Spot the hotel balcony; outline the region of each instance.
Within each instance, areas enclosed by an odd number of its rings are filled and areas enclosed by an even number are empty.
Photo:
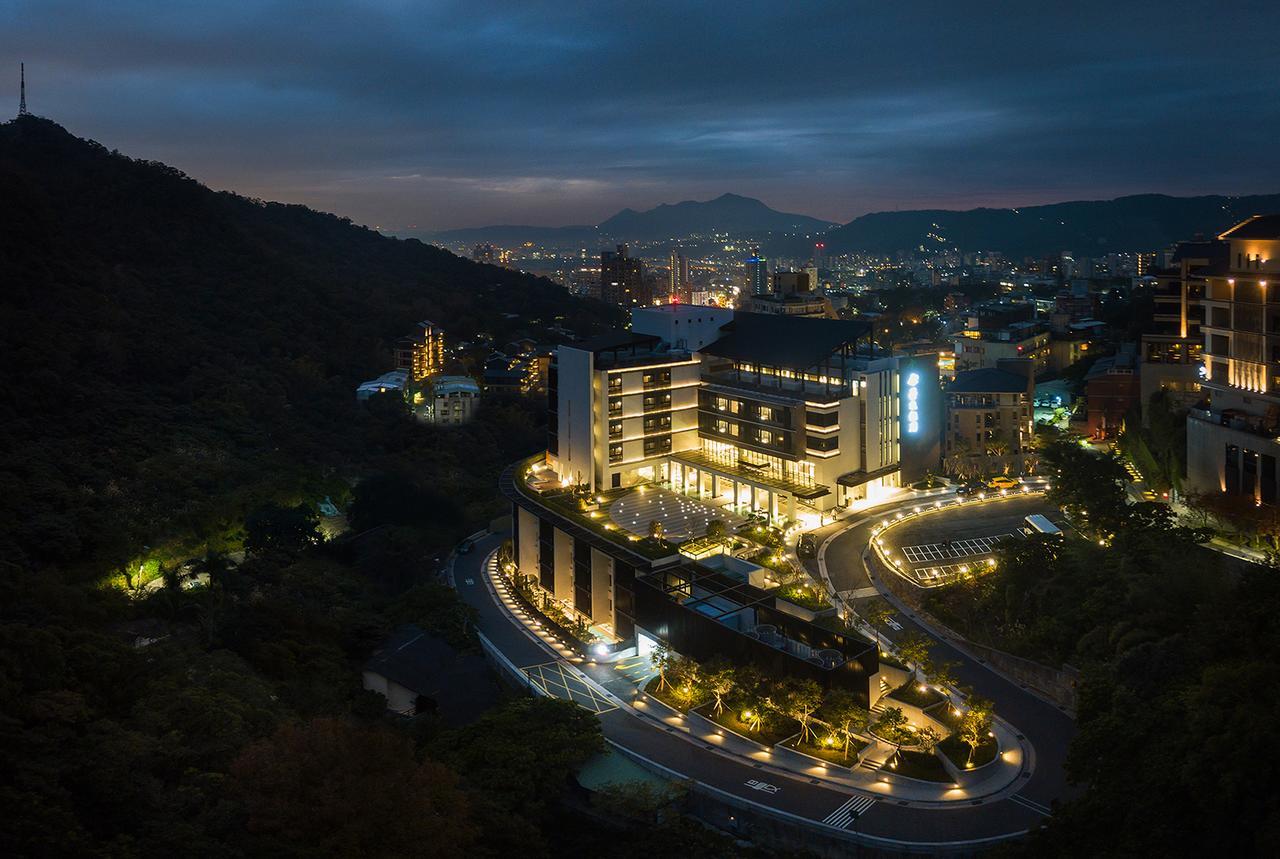
[[[1270,440],[1280,440],[1280,406],[1271,406],[1264,415],[1251,414],[1235,409],[1218,409],[1191,408],[1188,412],[1189,419],[1220,426]]]

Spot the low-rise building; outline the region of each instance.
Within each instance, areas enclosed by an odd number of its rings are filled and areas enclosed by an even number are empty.
[[[961,458],[979,459],[991,455],[1019,458],[1030,449],[1033,439],[1034,364],[1028,359],[1002,359],[996,367],[959,372],[945,390],[946,413],[943,443],[944,458],[953,465]]]
[[[394,393],[404,396],[408,385],[409,371],[402,369],[396,369],[383,374],[375,379],[361,383],[356,390],[356,398],[358,402],[364,402],[376,394],[387,393]]]
[[[834,319],[837,315],[831,303],[825,295],[815,289],[811,271],[777,272],[772,277],[772,288],[770,292],[759,294],[744,292],[741,298],[741,309],[748,312],[764,314]]]
[[[673,516],[669,528],[699,516],[743,522],[750,515],[782,528],[797,522],[815,526],[838,507],[875,503],[939,465],[937,355],[895,356],[876,348],[867,323],[746,312],[676,304],[633,310],[631,329],[559,347],[549,374],[550,425],[546,452],[509,468],[500,485],[513,506],[515,571],[619,648],[635,647],[641,655],[657,640],[698,659],[714,654],[762,663],[787,674],[851,688],[865,702],[878,694],[876,649],[869,641],[826,630],[779,607],[775,596],[713,557],[691,554],[646,537],[650,516]],[[618,513],[618,505],[640,508],[630,517]],[[691,544],[703,535],[691,530]]]
[[[470,421],[480,402],[481,393],[479,385],[470,377],[438,375],[430,378],[422,389],[421,394],[414,404],[416,415],[425,422],[445,426],[462,424]]]
[[[1032,359],[1037,375],[1048,370],[1051,351],[1051,338],[1047,326],[1035,321],[1014,322],[998,329],[967,328],[953,336],[953,346],[955,359],[954,372],[958,374],[967,370],[995,368],[1000,360],[1022,358]]]
[[[1095,440],[1116,438],[1124,428],[1126,420],[1130,414],[1135,414],[1140,405],[1140,378],[1138,370],[1138,355],[1132,351],[1124,350],[1114,355],[1098,359],[1089,370],[1085,380],[1086,418],[1086,432]]]

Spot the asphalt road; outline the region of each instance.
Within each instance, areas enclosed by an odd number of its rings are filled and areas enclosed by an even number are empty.
[[[935,639],[933,657],[958,663],[957,679],[993,701],[998,716],[1014,726],[1034,747],[1036,759],[1034,772],[1025,782],[1021,794],[1045,806],[1070,794],[1064,770],[1067,749],[1074,732],[1074,722],[1066,713],[943,640],[939,640],[917,622],[913,613],[899,611],[894,619],[901,628],[888,630],[891,640],[913,630]],[[876,578],[864,566],[863,556],[873,525],[884,517],[876,516],[840,534],[827,546],[824,557],[828,574],[838,591],[861,586],[869,580],[874,584]],[[1021,507],[1001,510],[1002,505],[1029,505],[1035,503],[1028,498],[960,508],[929,515],[930,528],[945,528],[947,518],[953,516],[966,527],[973,528],[975,515],[983,509],[994,511],[998,521],[1004,521],[1021,512]],[[985,534],[999,533],[1000,524],[985,528]]]
[[[725,753],[625,706],[599,714],[606,737],[645,758],[683,776],[760,807],[800,819],[831,831],[822,821],[846,803],[855,792],[800,777]],[[1014,794],[1017,784],[991,797],[940,806],[881,798],[843,828],[874,838],[920,845],[998,838],[1026,831],[1044,820],[1044,814],[1011,797],[1027,796],[1045,804],[1059,794],[1061,753],[1036,743],[1036,773],[1023,780],[1021,790]],[[482,562],[506,535],[496,535],[477,540],[473,551],[455,559],[454,577],[460,596],[477,610],[479,627],[490,641],[516,666],[522,669],[555,661],[555,654],[524,628],[512,623],[485,584]],[[965,664],[960,676],[997,700],[998,712],[1022,730],[1024,718],[1041,724],[1025,729],[1028,737],[1051,739],[1069,737],[1070,720],[1047,705],[958,655],[952,658]],[[837,540],[839,556],[852,549],[857,535]],[[764,782],[779,789],[769,793],[750,786]],[[841,562],[836,565],[852,571],[854,565]]]

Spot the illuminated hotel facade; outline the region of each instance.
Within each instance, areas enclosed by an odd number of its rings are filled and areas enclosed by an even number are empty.
[[[580,345],[560,346],[555,363],[547,462],[566,484],[606,490],[653,482],[742,512],[763,512],[779,524],[882,497],[906,480],[916,480],[938,461],[938,389],[936,361],[889,355],[873,346],[870,326],[860,322],[772,316],[711,307],[673,305],[633,310],[631,329]]]
[[[1188,485],[1191,490],[1250,496],[1260,503],[1275,503],[1278,493],[1277,462],[1280,458],[1280,215],[1252,217],[1218,236],[1227,245],[1226,254],[1215,264],[1198,271],[1204,282],[1202,331],[1204,335],[1202,392],[1208,395],[1208,408],[1192,408],[1187,421]]]
[[[677,305],[634,309],[630,329],[559,348],[548,375],[549,433],[546,451],[510,466],[499,483],[512,506],[512,543],[508,569],[541,600],[553,602],[599,637],[583,654],[598,659],[645,652],[659,641],[696,660],[721,656],[850,690],[868,706],[879,692],[877,647],[857,634],[835,631],[774,594],[765,568],[733,556],[700,526],[671,541],[646,537],[648,521],[631,522],[617,512],[619,503],[645,504],[651,487],[663,488],[656,502],[742,523],[746,514],[765,515],[773,525],[814,527],[841,507],[873,504],[940,463],[940,403],[936,356],[893,356],[874,346],[871,325],[859,322],[749,313],[723,308]]]

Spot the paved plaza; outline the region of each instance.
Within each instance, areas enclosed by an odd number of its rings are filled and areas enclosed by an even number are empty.
[[[661,521],[666,539],[683,540],[704,535],[709,521],[722,520],[731,529],[746,521],[743,517],[724,508],[666,490],[652,487],[643,487],[627,494],[613,502],[609,508],[609,517],[621,528],[639,536],[648,536],[651,521]]]

